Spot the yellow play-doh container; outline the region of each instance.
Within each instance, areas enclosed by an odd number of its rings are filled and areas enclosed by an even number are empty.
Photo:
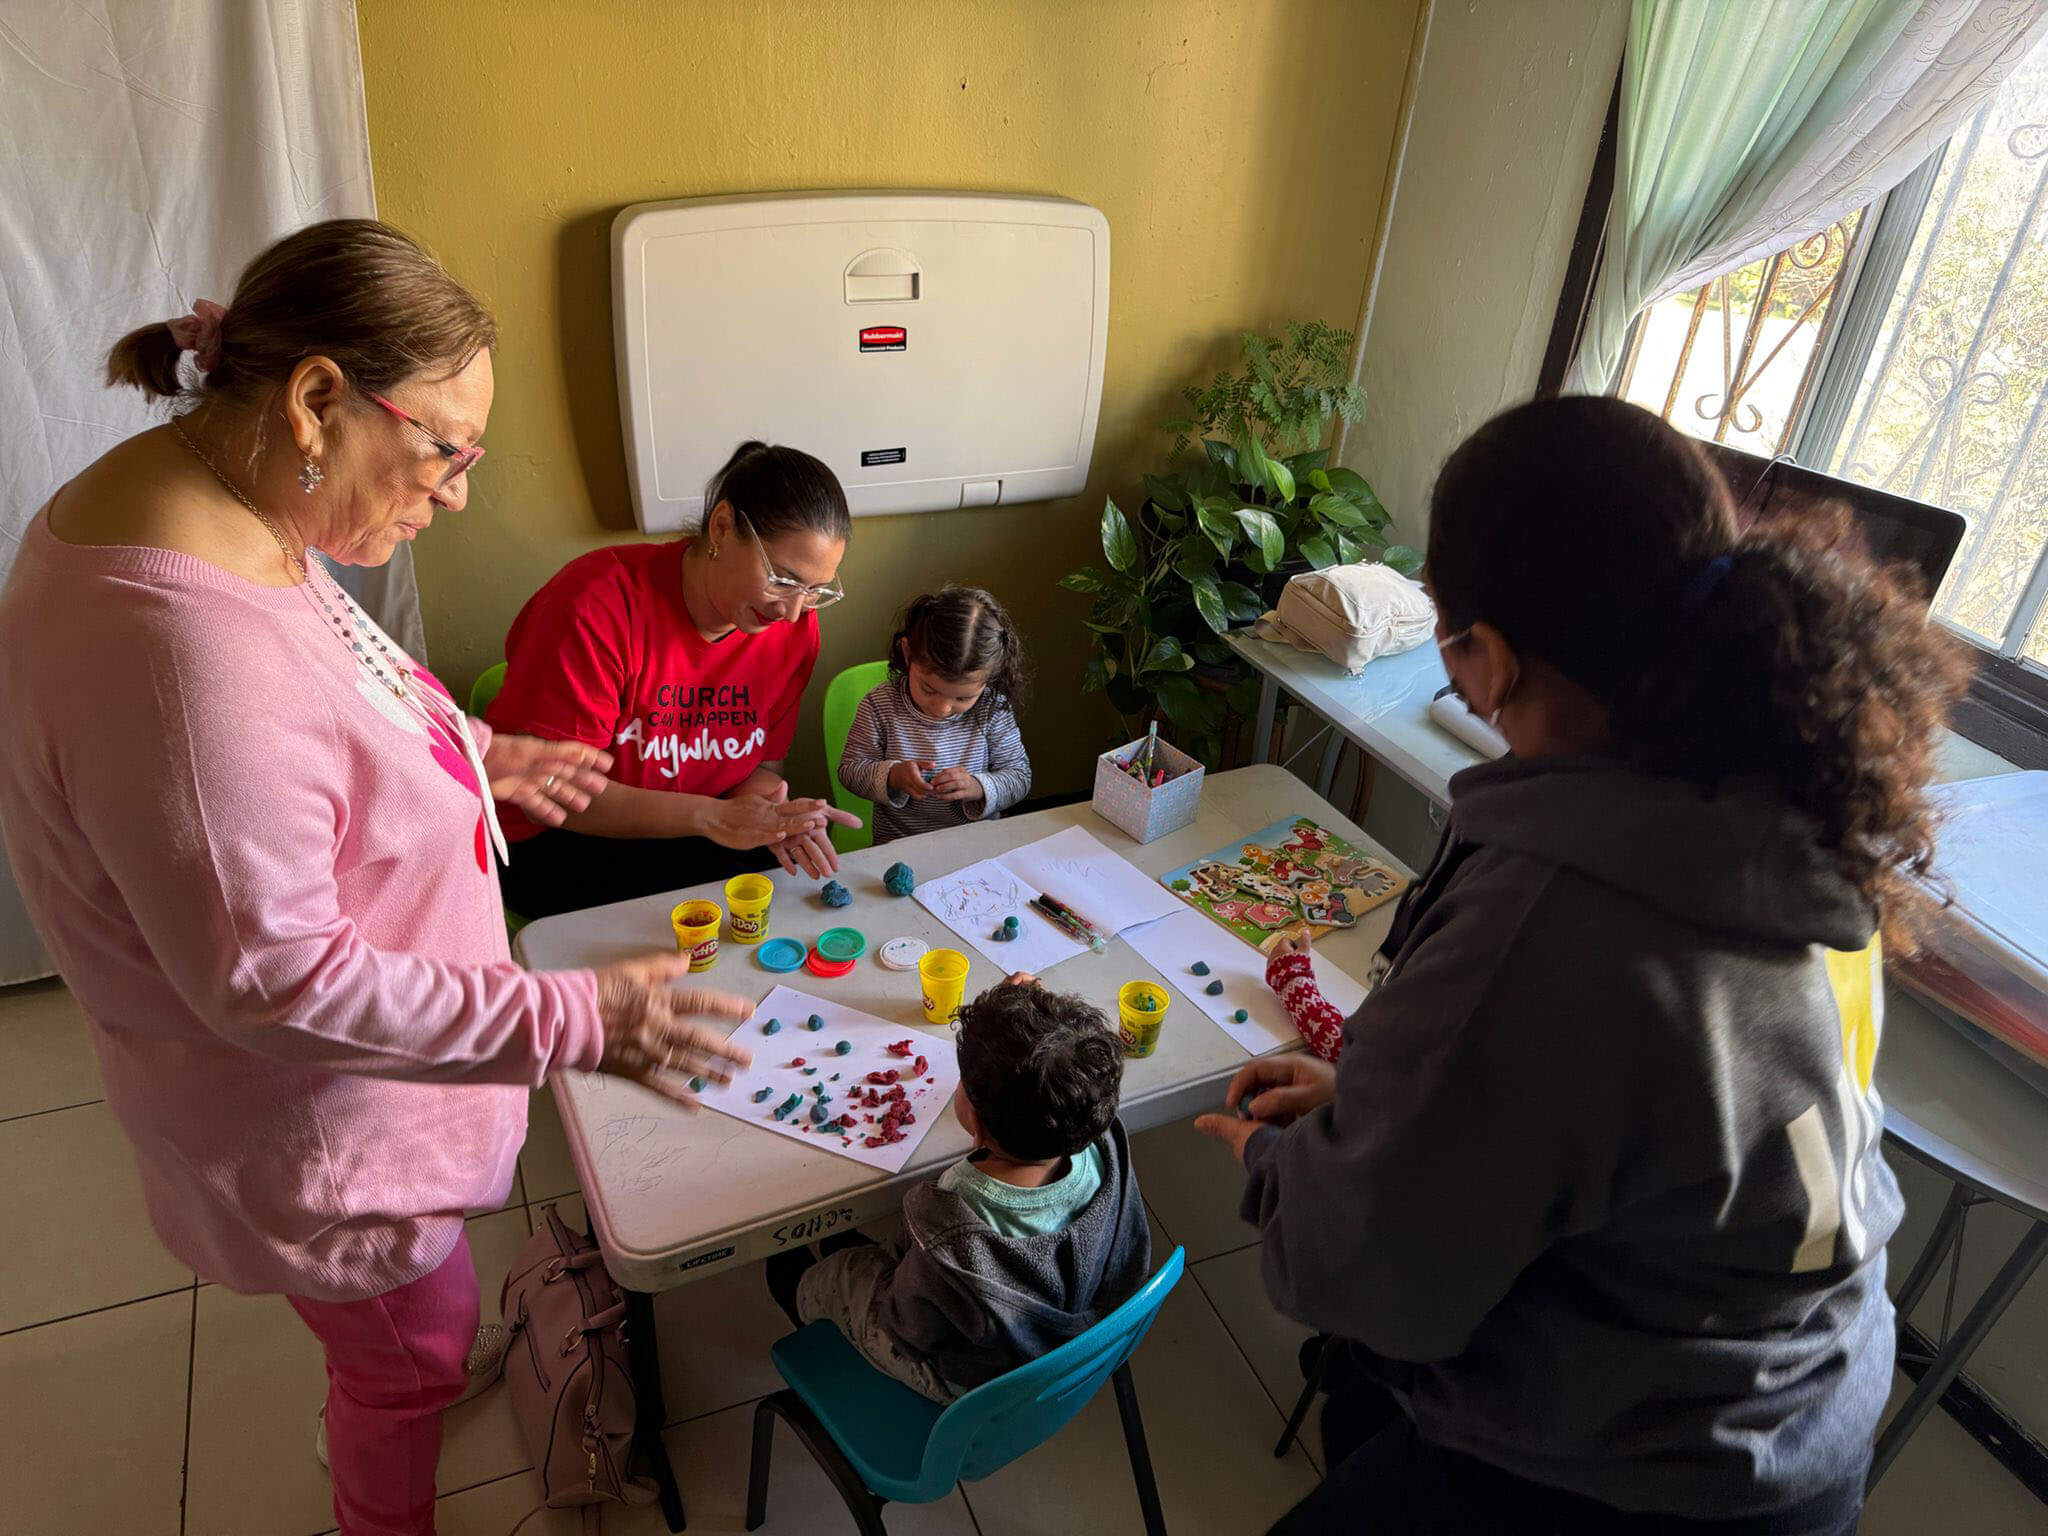
[[[947,1025],[957,1016],[963,1001],[969,962],[965,954],[953,949],[934,949],[926,952],[918,961],[923,1016],[927,1022],[936,1025]]]
[[[769,908],[774,888],[771,881],[763,875],[749,873],[733,877],[725,885],[728,933],[733,942],[745,944],[757,943],[768,934],[769,926]]]
[[[1150,1056],[1156,1048],[1169,997],[1164,988],[1152,982],[1132,981],[1119,989],[1119,1032],[1126,1057],[1141,1058]]]
[[[706,971],[715,965],[719,949],[720,928],[724,914],[715,902],[700,899],[683,902],[672,909],[671,920],[679,953],[689,954],[691,972]]]

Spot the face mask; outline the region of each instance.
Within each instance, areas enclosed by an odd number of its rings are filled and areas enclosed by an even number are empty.
[[[1519,666],[1517,662],[1495,708],[1485,718],[1487,725],[1497,730],[1501,713],[1519,679]],[[1446,653],[1452,646],[1459,645],[1470,637],[1474,627],[1469,626],[1464,630],[1436,642],[1439,653]],[[1453,681],[1450,688],[1475,716],[1479,712]]]

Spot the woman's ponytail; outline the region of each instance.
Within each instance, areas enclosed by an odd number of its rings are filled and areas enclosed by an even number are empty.
[[[1874,903],[1895,949],[1911,950],[1913,918],[1923,902],[1935,850],[1935,819],[1928,795],[1938,731],[1968,683],[1969,667],[1961,646],[1929,620],[1916,574],[1908,567],[1878,567],[1856,552],[1848,516],[1838,514],[1752,528],[1726,557],[1726,573],[1691,611],[1677,613],[1660,646],[1641,656],[1634,683],[1608,701],[1615,731],[1645,770],[1713,782],[1740,776],[1768,774],[1785,801],[1813,818],[1846,875]]]
[[[1812,817],[1844,873],[1871,900],[1893,945],[1911,948],[1910,926],[1934,852],[1934,820],[1926,793],[1937,734],[1970,677],[1966,649],[1930,620],[1911,569],[1877,567],[1856,547],[1846,514],[1738,529],[1725,484],[1695,444],[1647,411],[1610,398],[1577,396],[1537,400],[1500,414],[1465,441],[1444,465],[1432,497],[1428,575],[1447,629],[1491,623],[1519,653],[1541,659],[1606,705],[1615,750],[1644,771],[1712,785],[1737,778],[1769,778],[1787,803]]]
[[[107,382],[109,386],[137,387],[151,401],[174,398],[186,392],[179,365],[183,350],[166,323],[159,322],[131,331],[114,344],[107,358]]]

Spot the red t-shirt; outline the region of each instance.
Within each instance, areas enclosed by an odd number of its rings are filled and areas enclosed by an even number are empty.
[[[751,636],[736,630],[716,642],[704,640],[690,619],[680,588],[684,542],[626,544],[593,552],[570,563],[531,598],[512,625],[506,644],[507,675],[486,719],[498,731],[583,742],[614,754],[613,781],[634,787],[721,796],[743,782],[760,764],[785,759],[794,735],[801,698],[819,653],[819,629],[814,611]],[[514,807],[499,808],[508,839],[529,838],[541,829]]]

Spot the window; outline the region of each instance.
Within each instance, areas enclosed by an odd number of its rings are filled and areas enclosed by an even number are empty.
[[[1632,329],[1615,391],[1693,435],[1768,459],[1779,456],[1860,486],[1950,509],[1966,519],[1962,542],[1934,601],[1934,614],[1983,652],[1982,675],[1963,729],[2028,764],[2048,763],[2048,46],[2040,46],[2017,68],[1985,109],[1899,188],[1800,244],[1650,307]],[[1597,168],[1589,205],[1604,214],[1608,191]],[[1572,269],[1590,290],[1592,260],[1579,252]],[[1559,328],[1584,301],[1568,285]]]

